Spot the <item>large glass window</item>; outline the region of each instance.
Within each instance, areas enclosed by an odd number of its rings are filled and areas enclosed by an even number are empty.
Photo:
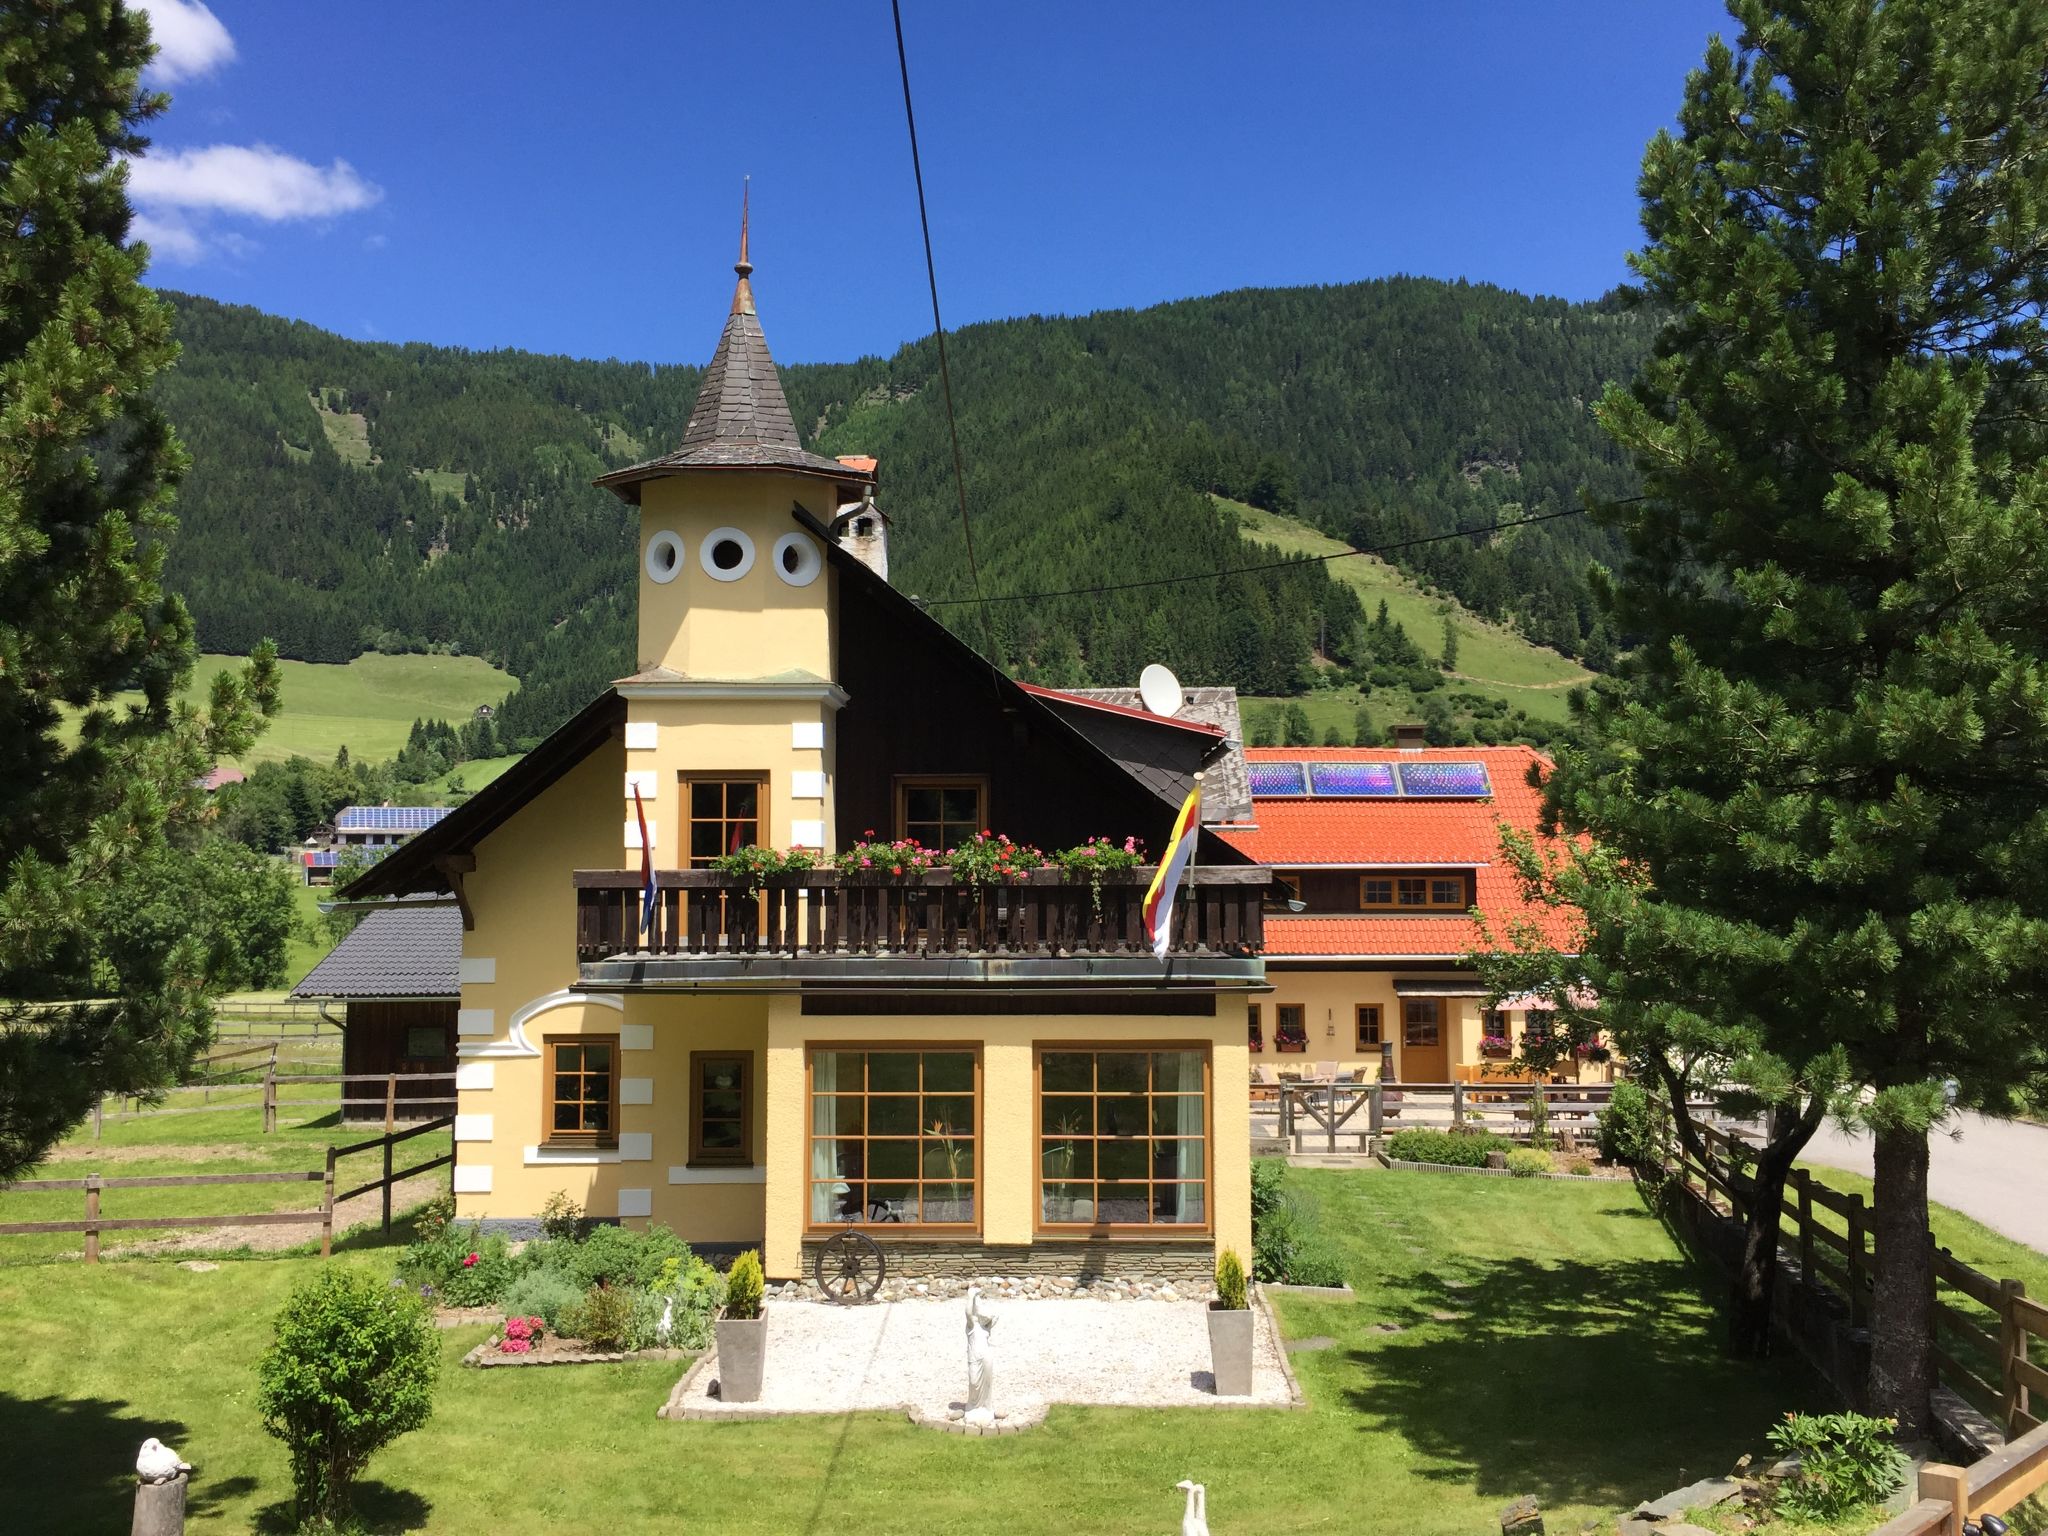
[[[1208,1053],[1198,1049],[1079,1050],[1045,1047],[1039,1054],[1039,1108],[1042,1168],[1040,1223],[1045,1227],[1205,1226],[1208,1220],[1207,1114]]]
[[[976,1221],[978,1055],[973,1049],[956,1049],[815,1049],[810,1054],[809,1222],[813,1226],[913,1224],[972,1228]]]

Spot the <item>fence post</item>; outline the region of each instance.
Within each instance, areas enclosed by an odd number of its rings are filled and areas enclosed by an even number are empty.
[[[322,1219],[321,1256],[323,1260],[331,1257],[334,1220],[336,1156],[335,1148],[330,1145],[326,1153],[321,1213]]]
[[[1330,1154],[1335,1154],[1337,1150],[1337,1088],[1334,1081],[1326,1087],[1326,1115],[1327,1149]]]
[[[1802,1167],[1793,1169],[1792,1178],[1796,1189],[1798,1213],[1797,1220],[1801,1284],[1810,1288],[1813,1284],[1813,1224],[1810,1171]]]
[[[2020,1323],[2013,1301],[2025,1294],[2024,1283],[2016,1279],[2007,1278],[2000,1281],[2000,1346],[2002,1377],[2001,1409],[2007,1436],[2017,1437],[2020,1431],[2017,1419],[2022,1413],[2031,1416],[2029,1390],[2020,1380],[2017,1363],[2027,1358],[2027,1335]]]
[[[1384,1129],[1384,1094],[1383,1085],[1376,1080],[1369,1088],[1369,1133],[1376,1140],[1382,1136]]]
[[[1922,1466],[1919,1474],[1917,1491],[1920,1499],[1941,1501],[1948,1504],[1949,1512],[1941,1528],[1943,1536],[1963,1536],[1964,1521],[1968,1516],[1968,1475],[1966,1469],[1948,1464],[1929,1463]]]
[[[1864,1246],[1865,1230],[1863,1197],[1857,1193],[1846,1196],[1849,1209],[1845,1214],[1848,1245],[1847,1263],[1852,1325],[1864,1326],[1867,1310],[1863,1294],[1864,1274]]]
[[[1289,1084],[1281,1083],[1279,1090],[1280,1124],[1279,1129],[1281,1137],[1289,1141],[1291,1150],[1299,1152],[1300,1148],[1293,1144],[1294,1128],[1294,1104]]]
[[[97,1225],[100,1215],[101,1174],[91,1173],[86,1178],[86,1196],[85,1263],[96,1265],[99,1261],[99,1230]]]
[[[387,1075],[384,1120],[384,1132],[389,1137],[395,1130],[395,1092],[397,1075],[395,1071]],[[344,1097],[347,1091],[344,1085]]]
[[[274,1055],[266,1069],[263,1084],[262,1118],[264,1135],[275,1134],[277,1122],[277,1103],[275,1059]]]
[[[1453,1083],[1452,1088],[1452,1124],[1454,1129],[1463,1127],[1465,1120],[1465,1096],[1463,1083]]]
[[[385,1237],[390,1237],[392,1221],[392,1199],[393,1143],[388,1133],[382,1145],[382,1230]]]
[[[104,1093],[95,1097],[92,1116],[93,1130],[93,1138],[96,1142],[101,1139],[104,1104]]]

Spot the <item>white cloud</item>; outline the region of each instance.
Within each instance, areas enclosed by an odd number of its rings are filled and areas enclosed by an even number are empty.
[[[346,161],[337,159],[324,168],[269,146],[215,145],[196,149],[159,151],[131,161],[129,188],[135,202],[149,212],[178,209],[239,215],[272,222],[333,216],[370,207],[381,199],[383,190],[362,178]]]
[[[160,49],[148,72],[156,83],[167,84],[207,74],[235,57],[235,45],[226,28],[201,0],[138,0],[138,7],[149,15],[152,37]]]
[[[204,245],[197,231],[180,215],[173,213],[161,217],[138,211],[132,219],[130,232],[133,239],[149,243],[153,257],[173,263],[186,264],[198,261],[203,254]]]

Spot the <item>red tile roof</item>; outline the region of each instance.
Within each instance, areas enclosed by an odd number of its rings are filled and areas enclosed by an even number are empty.
[[[1247,748],[1247,761],[1475,761],[1485,763],[1494,793],[1488,800],[1370,799],[1253,796],[1255,829],[1217,828],[1226,841],[1256,862],[1280,869],[1349,866],[1445,865],[1476,868],[1476,903],[1500,935],[1517,918],[1538,918],[1556,941],[1569,936],[1558,916],[1523,902],[1512,872],[1499,858],[1499,834],[1502,823],[1533,833],[1538,827],[1542,792],[1527,782],[1531,767],[1549,768],[1549,759],[1531,747],[1430,748],[1418,753],[1389,748]],[[1381,957],[1457,956],[1470,952],[1480,940],[1477,926],[1470,918],[1439,915],[1281,916],[1267,916],[1266,956]]]

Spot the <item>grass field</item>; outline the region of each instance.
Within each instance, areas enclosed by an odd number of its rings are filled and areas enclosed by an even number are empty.
[[[515,685],[516,679],[474,656],[370,654],[343,665],[281,661],[282,709],[240,766],[302,755],[325,763],[346,743],[352,757],[374,762],[397,755],[415,718],[439,717],[460,725],[481,704],[498,704]],[[204,706],[213,676],[224,668],[239,668],[246,658],[209,654],[200,658],[185,696],[196,705]]]
[[[1558,691],[1590,678],[1584,668],[1556,651],[1532,643],[1510,629],[1468,611],[1454,598],[1429,594],[1397,568],[1374,556],[1358,555],[1328,562],[1330,576],[1353,588],[1370,617],[1384,599],[1392,619],[1400,623],[1432,662],[1441,663],[1445,617],[1450,617],[1458,635],[1458,674],[1475,682],[1503,686],[1511,702],[1531,692]],[[1240,519],[1245,533],[1287,554],[1330,555],[1341,553],[1347,546],[1304,523],[1240,503],[1223,501]]]
[[[486,1331],[450,1330],[433,1421],[376,1457],[359,1505],[370,1529],[552,1534],[569,1525],[612,1532],[917,1531],[921,1535],[1170,1531],[1181,1513],[1176,1478],[1205,1481],[1214,1532],[1380,1531],[1452,1536],[1489,1528],[1510,1497],[1536,1492],[1553,1531],[1572,1531],[1762,1447],[1762,1432],[1781,1411],[1815,1402],[1814,1383],[1789,1362],[1744,1366],[1722,1359],[1707,1296],[1715,1285],[1679,1254],[1627,1185],[1467,1179],[1414,1174],[1296,1171],[1332,1227],[1359,1295],[1352,1301],[1279,1297],[1287,1334],[1324,1343],[1292,1357],[1309,1404],[1305,1411],[1054,1409],[1043,1427],[995,1442],[934,1435],[885,1412],[738,1424],[668,1423],[653,1416],[682,1367],[647,1361],[597,1369],[469,1373],[454,1364]],[[280,1529],[289,1488],[284,1452],[258,1425],[253,1368],[285,1292],[316,1260],[232,1262],[202,1274],[160,1262],[0,1267],[0,1314],[9,1318],[10,1368],[0,1383],[1,1505],[28,1530],[114,1529],[126,1516],[135,1444],[155,1433],[196,1464],[191,1530]],[[336,1260],[388,1273],[390,1253],[358,1250]]]
[[[331,893],[331,887],[311,887],[304,883],[302,870],[294,870],[298,880],[294,888],[294,914],[298,928],[288,945],[284,990],[294,987],[332,947],[324,925],[324,917],[316,904]]]
[[[422,793],[434,803],[456,803],[486,786],[520,760],[517,755],[486,759],[477,759],[457,765],[446,774],[421,786]]]

